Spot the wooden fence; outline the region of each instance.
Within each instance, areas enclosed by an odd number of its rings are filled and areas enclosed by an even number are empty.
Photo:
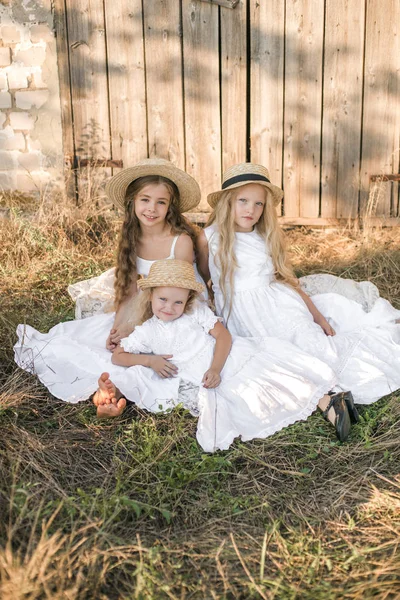
[[[242,0],[232,9],[217,4],[234,4],[227,1],[183,0],[55,0],[65,155],[73,161],[85,158],[108,159],[127,167],[148,156],[166,157],[196,177],[204,196],[199,211],[207,211],[206,194],[219,188],[223,170],[234,163],[249,160],[267,165],[273,182],[284,187],[285,197],[281,210],[286,220],[301,223],[324,222],[328,219],[352,218],[365,209],[371,175],[399,173],[400,115],[400,0]],[[399,216],[398,183],[382,184],[374,212],[387,218]]]

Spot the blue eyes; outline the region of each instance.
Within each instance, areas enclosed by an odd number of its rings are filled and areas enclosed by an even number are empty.
[[[167,300],[167,298],[161,298],[160,296],[159,300],[163,302],[166,302]],[[183,302],[181,301],[176,301],[175,304],[183,304]]]
[[[249,201],[245,198],[238,198],[238,202],[245,203],[246,203]],[[264,207],[264,203],[260,201],[258,202],[256,202],[255,205],[258,206]]]

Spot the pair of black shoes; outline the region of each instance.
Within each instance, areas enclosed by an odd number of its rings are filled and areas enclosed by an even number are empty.
[[[352,393],[349,391],[337,393],[330,392],[330,401],[327,407],[323,412],[325,419],[328,420],[328,413],[331,408],[333,408],[335,413],[335,427],[338,439],[342,442],[346,440],[350,432],[351,424],[357,423],[360,419],[359,414],[354,404]]]

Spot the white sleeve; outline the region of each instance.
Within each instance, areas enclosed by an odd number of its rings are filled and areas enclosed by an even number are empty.
[[[208,333],[213,329],[217,322],[220,322],[222,319],[216,316],[206,304],[205,302],[197,302],[195,305],[194,310],[192,314],[192,318],[203,328],[206,333]]]
[[[151,347],[150,328],[145,325],[136,327],[135,329],[128,337],[121,339],[120,344],[123,349],[127,352],[135,354],[146,353],[152,353]]]

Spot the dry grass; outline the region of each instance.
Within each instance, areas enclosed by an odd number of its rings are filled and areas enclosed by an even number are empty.
[[[22,206],[15,198],[7,220],[0,221],[1,235],[0,258],[2,287],[1,309],[0,478],[0,597],[5,600],[74,599],[252,599],[400,599],[400,558],[398,550],[400,535],[400,404],[396,394],[362,410],[362,422],[354,428],[348,444],[338,444],[331,429],[318,414],[267,439],[244,444],[238,441],[228,452],[204,455],[194,440],[195,422],[184,410],[157,417],[130,407],[118,422],[98,423],[89,402],[74,407],[55,400],[33,377],[14,368],[12,351],[17,323],[27,321],[43,331],[62,319],[73,318],[73,306],[65,291],[68,282],[98,274],[113,263],[118,219],[107,206],[85,202],[79,208],[60,200]],[[322,271],[375,282],[384,296],[400,308],[400,234],[399,230],[351,231],[331,232],[290,230],[291,252],[299,274]]]

